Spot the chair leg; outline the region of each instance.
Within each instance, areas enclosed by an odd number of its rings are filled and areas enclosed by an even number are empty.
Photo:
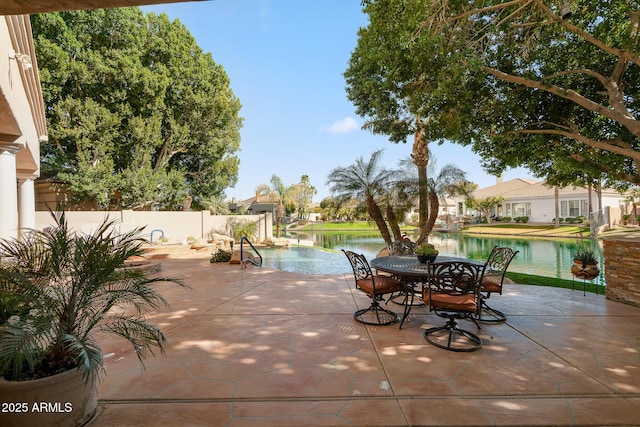
[[[368,308],[356,311],[353,316],[355,320],[365,324],[383,326],[392,324],[398,322],[399,318],[395,312],[385,309],[374,299]],[[373,317],[376,321],[368,320],[366,317]]]
[[[481,338],[474,334],[466,330],[459,328],[454,317],[449,317],[448,322],[444,325],[427,329],[424,332],[424,338],[433,345],[450,351],[461,352],[470,352],[475,351],[481,348],[483,344]],[[447,335],[437,333],[442,331],[446,331]],[[462,338],[463,340],[457,339],[453,339],[457,336]],[[446,338],[446,344],[441,343]]]
[[[481,300],[480,310],[477,317],[477,322],[488,323],[500,323],[506,321],[506,315],[502,312],[489,306],[486,302],[486,298],[482,297]]]

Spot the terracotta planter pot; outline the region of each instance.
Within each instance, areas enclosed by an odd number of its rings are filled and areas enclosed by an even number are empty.
[[[571,269],[572,274],[577,278],[591,280],[598,277],[600,271],[597,265],[597,263],[593,264],[586,264],[581,261],[576,259]]]
[[[0,377],[0,425],[7,427],[11,426],[79,426],[91,419],[97,408],[98,395],[97,390],[97,382],[90,382],[86,384],[80,373],[75,369],[54,376],[28,381],[7,381]]]

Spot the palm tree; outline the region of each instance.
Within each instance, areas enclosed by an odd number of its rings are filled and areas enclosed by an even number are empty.
[[[229,209],[228,204],[224,199],[224,195],[220,194],[215,196],[211,196],[209,199],[205,200],[203,204],[206,209],[209,209],[210,213],[216,215],[224,215],[229,213]]]
[[[414,141],[412,149],[411,159],[417,169],[418,180],[419,210],[419,226],[420,230],[419,237],[417,241],[421,242],[425,240],[430,231],[428,227],[428,219],[424,216],[428,210],[427,206],[428,202],[431,198],[431,193],[429,187],[429,181],[427,175],[427,168],[430,162],[431,154],[428,144],[429,141],[425,137],[420,118],[416,118],[416,131],[414,135]]]
[[[392,244],[392,238],[378,202],[382,197],[386,196],[387,191],[392,185],[395,171],[384,169],[380,165],[383,149],[373,152],[368,162],[361,157],[357,158],[355,163],[347,167],[338,167],[333,169],[328,176],[327,183],[337,200],[344,201],[354,198],[364,201],[369,215],[376,224],[387,245]]]
[[[281,224],[286,212],[285,205],[288,201],[289,197],[289,190],[278,176],[274,174],[271,178],[270,185],[262,184],[256,188],[257,195],[262,197],[266,200],[277,203],[276,210],[276,237],[280,237]]]
[[[420,235],[415,243],[419,244],[426,240],[436,222],[441,199],[463,195],[468,197],[475,187],[470,185],[466,178],[466,172],[452,164],[447,164],[438,172],[436,172],[435,164],[435,160],[432,156],[426,155],[430,160],[429,166],[433,178],[427,178],[429,207],[427,220],[420,227]],[[412,158],[399,162],[402,169],[401,178],[398,180],[397,185],[405,188],[407,192],[420,193],[421,173],[416,174],[416,165],[412,155]],[[418,172],[422,169],[418,166]]]

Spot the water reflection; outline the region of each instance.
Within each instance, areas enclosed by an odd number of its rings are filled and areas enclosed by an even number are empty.
[[[453,233],[433,233],[429,239],[443,255],[456,256],[485,261],[494,245],[508,246],[519,252],[510,267],[510,271],[543,276],[569,279],[573,278],[569,269],[573,263],[573,254],[580,245],[588,247],[596,252],[601,270],[604,267],[601,242],[589,239],[579,240],[564,239],[516,238],[497,236],[475,236]],[[309,273],[347,273],[352,271],[340,249],[347,249],[362,253],[369,259],[375,258],[378,253],[384,246],[384,242],[378,233],[355,233],[347,234],[319,233],[311,234],[299,233],[295,236],[312,241],[317,248],[301,248],[292,250],[280,249],[269,250],[265,257],[265,266],[282,270]],[[604,284],[603,272],[601,271],[600,283]],[[316,249],[324,247],[324,251]]]

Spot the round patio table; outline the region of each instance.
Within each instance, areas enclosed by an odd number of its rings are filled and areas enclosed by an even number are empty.
[[[402,328],[404,322],[409,315],[414,302],[415,290],[414,285],[418,282],[423,284],[427,282],[430,265],[443,263],[447,262],[458,261],[479,265],[484,265],[484,262],[465,258],[448,256],[442,256],[438,255],[434,262],[420,263],[416,256],[386,256],[375,258],[370,261],[370,266],[377,270],[389,273],[399,278],[405,286],[406,297],[404,303],[405,309],[400,324],[399,328]],[[409,296],[411,297],[409,302]]]

